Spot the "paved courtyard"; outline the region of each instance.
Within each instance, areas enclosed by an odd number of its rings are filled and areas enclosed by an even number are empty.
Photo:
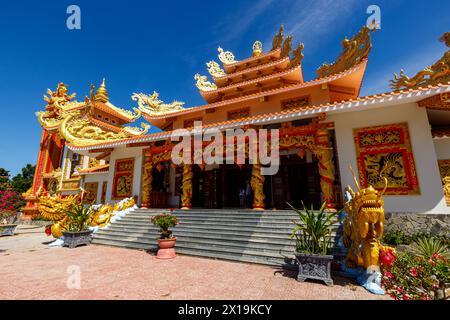
[[[62,248],[49,248],[46,244],[53,238],[45,236],[42,227],[20,225],[15,236],[0,238],[0,278],[6,280],[0,282],[0,299],[388,299],[388,297],[373,295],[346,279],[336,277],[334,287],[328,287],[318,282],[310,282],[300,283],[296,281],[294,273],[284,273],[280,270],[265,266],[207,259],[180,255],[172,260],[157,260],[153,255],[143,251],[92,245],[74,249]],[[80,277],[76,277],[78,269]]]

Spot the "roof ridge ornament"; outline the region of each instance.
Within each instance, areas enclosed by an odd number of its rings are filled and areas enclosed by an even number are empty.
[[[294,36],[290,35],[285,38],[285,39],[282,46],[281,55],[282,58],[287,57],[289,56],[292,48],[292,43],[293,37]]]
[[[107,89],[106,90],[105,78],[103,78],[102,82],[97,91],[95,95],[95,100],[98,101],[105,103],[108,102],[109,99]]]
[[[281,25],[278,32],[274,37],[272,43],[272,47],[271,51],[281,48],[282,43],[284,39],[284,27],[285,26]]]
[[[255,41],[252,47],[253,51],[253,56],[260,56],[262,52],[263,48],[262,42],[258,40],[256,41]]]
[[[224,51],[219,45],[218,50],[219,54],[218,55],[220,61],[224,64],[232,64],[238,62],[238,60],[235,60],[234,54],[233,53],[229,51]]]
[[[316,71],[318,78],[321,78],[336,74],[349,69],[362,61],[367,58],[369,54],[372,47],[370,35],[370,31],[375,31],[370,29],[366,26],[363,26],[361,30],[354,36],[349,40],[346,36],[342,42],[342,46],[343,50],[336,60],[333,64],[323,63]]]
[[[444,53],[444,54],[438,61],[431,66],[427,67],[420,71],[414,76],[410,78],[405,73],[403,69],[400,70],[400,75],[394,74],[394,79],[390,80],[390,85],[392,89],[397,90],[415,88],[423,86],[434,85],[438,83],[446,83],[450,81],[450,49]],[[450,32],[445,32],[439,39],[439,41],[444,42],[447,47],[450,48]]]
[[[195,81],[196,80],[196,87],[202,91],[212,91],[217,90],[217,85],[208,81],[208,80],[207,76],[200,75],[198,72],[194,77]]]
[[[295,67],[301,64],[302,60],[304,56],[303,53],[304,45],[303,43],[299,43],[299,45],[293,51],[293,57],[288,66],[290,68]]]
[[[165,114],[183,109],[184,102],[182,102],[175,100],[170,103],[165,103],[159,99],[159,92],[153,91],[152,95],[141,93],[135,93],[131,96],[132,100],[138,102],[139,110],[147,114],[157,115]]]
[[[225,72],[216,61],[213,60],[206,63],[208,70],[208,71],[212,77],[216,77],[217,78],[226,76],[226,74]]]

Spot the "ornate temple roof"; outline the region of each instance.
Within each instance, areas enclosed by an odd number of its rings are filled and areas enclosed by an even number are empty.
[[[408,89],[356,98],[351,100],[304,107],[267,114],[262,114],[245,118],[238,119],[203,125],[203,129],[214,128],[221,130],[230,129],[250,125],[259,125],[296,120],[302,118],[318,116],[324,113],[329,114],[337,113],[381,107],[388,107],[394,104],[413,102],[417,102],[431,96],[443,93],[450,93],[450,82],[443,84],[431,85],[414,89]],[[75,146],[69,145],[70,149],[78,152],[106,148],[110,148],[135,144],[166,140],[170,138],[173,131],[165,131],[138,137],[124,139],[120,141],[108,142],[86,146]]]
[[[73,101],[75,94],[67,95],[67,86],[63,83],[58,84],[56,92],[52,92],[49,88],[47,92],[49,96],[43,96],[47,104],[45,111],[37,112],[36,115],[43,128],[49,131],[57,131],[59,135],[68,142],[74,145],[87,145],[102,142],[120,140],[147,133],[150,126],[147,124],[141,124],[141,128],[125,127],[121,123],[120,118],[128,123],[137,118],[137,115],[130,116],[123,110],[108,104],[108,97],[104,81],[95,95],[93,94],[94,88],[91,84],[91,91],[90,98],[86,97],[84,102]]]

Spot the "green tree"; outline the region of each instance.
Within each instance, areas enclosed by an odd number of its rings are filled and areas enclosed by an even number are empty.
[[[10,181],[10,175],[9,171],[3,168],[0,168],[0,190],[7,190],[11,188]]]
[[[36,166],[30,165],[32,164],[27,164],[23,169],[22,167],[22,172],[18,174],[12,178],[11,183],[13,190],[19,193],[23,193],[27,191],[32,185]]]

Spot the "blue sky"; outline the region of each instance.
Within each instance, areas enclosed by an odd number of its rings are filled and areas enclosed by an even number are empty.
[[[264,49],[269,51],[272,38],[281,23],[285,25],[285,33],[294,35],[294,43],[304,42],[305,46],[303,63],[304,77],[308,80],[315,78],[314,70],[324,62],[332,62],[339,54],[343,37],[354,35],[367,20],[366,8],[372,3],[381,7],[381,28],[373,36],[373,45],[361,95],[389,91],[388,80],[402,67],[411,75],[436,61],[446,50],[445,46],[437,41],[438,37],[449,30],[450,1],[424,1],[304,0],[202,1],[198,0],[170,1],[16,1],[1,2],[0,9],[0,107],[2,118],[0,129],[0,165],[15,174],[27,163],[36,163],[41,129],[33,113],[44,108],[45,104],[42,98],[48,88],[55,89],[57,82],[68,83],[70,92],[76,92],[80,101],[88,94],[91,81],[97,86],[105,76],[110,99],[117,106],[131,109],[135,104],[130,97],[133,92],[160,92],[160,98],[166,101],[176,99],[186,102],[187,107],[204,104],[194,84],[193,75],[198,72],[207,74],[205,63],[213,59],[217,60],[217,46],[233,52],[238,60],[251,55],[251,46],[255,40],[263,41]],[[75,4],[81,8],[81,30],[70,30],[66,28],[67,6]]]

